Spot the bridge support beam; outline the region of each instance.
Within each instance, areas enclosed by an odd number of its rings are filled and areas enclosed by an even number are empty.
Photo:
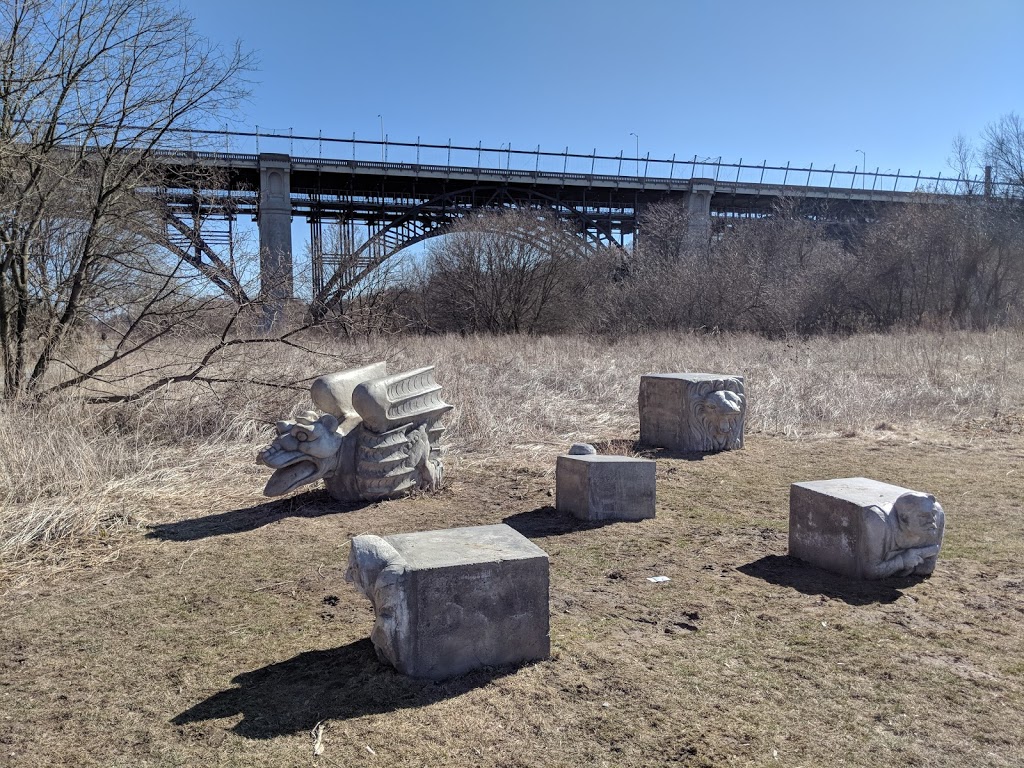
[[[713,179],[695,178],[691,180],[690,192],[686,195],[686,205],[688,226],[687,237],[689,247],[695,249],[705,249],[710,246],[711,232],[711,198],[715,187]]]
[[[290,171],[291,165],[290,155],[284,154],[264,153],[259,155],[260,190],[259,207],[257,218],[260,242],[260,296],[276,314],[287,300],[294,297],[291,225]]]

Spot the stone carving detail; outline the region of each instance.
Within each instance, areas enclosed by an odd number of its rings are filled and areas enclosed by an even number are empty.
[[[686,373],[652,373],[641,376],[639,396],[640,440],[642,444],[667,448],[674,451],[707,453],[739,449],[743,447],[743,439],[746,404],[743,376],[714,373],[690,372]]]
[[[890,508],[874,505],[870,510],[875,513],[867,516],[864,544],[865,575],[869,578],[879,579],[891,576],[929,575],[934,571],[942,540],[944,525],[944,511],[933,495],[909,490],[897,498]]]
[[[431,366],[388,377],[384,362],[320,377],[310,386],[313,402],[324,414],[307,411],[294,419],[278,422],[276,439],[257,455],[256,461],[275,470],[264,490],[266,496],[279,496],[322,478],[330,494],[339,501],[374,500],[397,497],[416,489],[428,490],[439,487],[443,478],[439,442],[444,430],[439,420],[452,407],[443,401]]]
[[[944,511],[933,495],[861,477],[796,483],[791,486],[789,546],[790,555],[811,564],[852,578],[881,579],[893,576],[928,576],[934,571],[944,532]]]
[[[363,534],[352,539],[345,579],[372,602],[376,618],[371,635],[378,657],[404,675],[440,680],[486,666],[498,666],[545,658],[550,653],[549,624],[549,566],[547,553],[505,524],[388,535],[384,537]]]
[[[687,408],[690,414],[691,444],[699,451],[719,451],[739,449],[743,446],[745,399],[743,383],[734,376],[696,382],[687,392]]]
[[[370,600],[376,617],[371,636],[378,658],[398,668],[402,667],[404,659],[399,658],[403,640],[409,633],[409,611],[405,586],[406,562],[399,552],[383,538],[373,535],[361,535],[353,538],[345,578],[346,582],[352,583],[358,591]]]

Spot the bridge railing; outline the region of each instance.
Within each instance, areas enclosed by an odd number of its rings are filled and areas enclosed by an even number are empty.
[[[723,184],[758,185],[792,188],[811,187],[867,193],[903,192],[939,192],[949,194],[985,194],[986,186],[983,178],[946,175],[929,176],[905,170],[825,167],[782,165],[743,162],[723,162],[721,158],[691,157],[654,158],[649,154],[638,156],[570,152],[568,146],[561,152],[501,144],[498,148],[466,145],[392,141],[385,135],[382,139],[334,138],[276,133],[257,133],[233,135],[255,138],[257,151],[286,151],[296,159],[334,164],[348,160],[357,163],[360,167],[441,169],[464,173],[476,171],[522,178],[540,174],[549,178],[618,180],[635,184],[685,182],[698,178],[709,178]],[[987,190],[990,195],[1020,195],[1020,189],[1011,185],[990,182]]]
[[[983,195],[985,186],[982,178],[931,177],[888,172],[842,171],[834,168],[822,169],[785,166],[751,165],[719,163],[711,169],[699,161],[678,161],[666,170],[657,166],[671,161],[651,161],[652,171],[647,175],[587,173],[540,169],[521,170],[509,167],[488,166],[446,165],[324,158],[292,157],[295,164],[348,167],[361,171],[397,172],[403,174],[437,174],[501,178],[509,180],[577,181],[587,183],[632,185],[642,188],[673,188],[688,189],[694,179],[714,181],[720,191],[731,186],[740,192],[746,187],[755,187],[763,190],[774,188],[796,190],[804,189],[829,190],[839,193],[853,193],[884,198],[886,194],[935,193],[958,195]],[[1018,192],[1012,185],[990,184],[989,194],[1003,194]]]
[[[819,167],[740,162],[723,162],[720,157],[691,157],[653,158],[649,154],[637,156],[570,152],[568,147],[559,152],[502,143],[498,148],[466,145],[391,141],[386,134],[379,140],[300,135],[258,129],[254,132],[208,131],[207,145],[236,149],[247,143],[257,152],[168,152],[168,156],[246,163],[255,162],[261,152],[285,152],[298,161],[336,165],[350,161],[362,168],[407,170],[415,168],[433,172],[483,173],[518,178],[536,176],[619,181],[642,186],[649,184],[669,185],[705,177],[723,185],[752,185],[786,188],[814,188],[873,194],[927,192],[1021,197],[1022,191],[1017,185],[986,181],[982,178],[947,175],[929,176],[900,169]]]

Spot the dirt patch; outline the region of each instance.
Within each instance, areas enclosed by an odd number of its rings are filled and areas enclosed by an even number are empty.
[[[295,766],[421,765],[544,766],[611,765],[1020,765],[1024,759],[1024,670],[1020,650],[1024,621],[1024,441],[1017,432],[978,430],[911,436],[884,430],[858,437],[798,441],[750,436],[744,451],[700,457],[650,453],[659,462],[657,519],[592,527],[555,512],[551,462],[456,461],[444,492],[395,502],[339,507],[320,490],[267,502],[255,482],[195,500],[153,498],[132,514],[145,522],[116,540],[117,557],[25,582],[9,581],[0,609],[0,763],[12,765],[142,766],[146,765]],[[439,685],[405,679],[377,661],[367,638],[374,619],[369,604],[342,581],[349,537],[363,532],[383,534],[503,521],[518,529],[551,555],[552,659],[523,667],[487,669]],[[947,539],[934,576],[926,581],[851,582],[800,565],[787,557],[788,486],[793,481],[860,475],[934,492],[947,510]],[[643,452],[625,441],[599,447],[602,452]],[[314,730],[323,753],[314,757]]]

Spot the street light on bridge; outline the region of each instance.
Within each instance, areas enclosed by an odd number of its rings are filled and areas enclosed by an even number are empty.
[[[635,137],[636,141],[636,175],[638,178],[640,174],[639,169],[639,137],[635,132],[630,132],[631,136]]]
[[[862,153],[862,160],[863,164],[862,171],[862,189],[866,189],[866,171],[867,167],[866,162],[866,153],[862,150],[858,149],[854,151]]]

